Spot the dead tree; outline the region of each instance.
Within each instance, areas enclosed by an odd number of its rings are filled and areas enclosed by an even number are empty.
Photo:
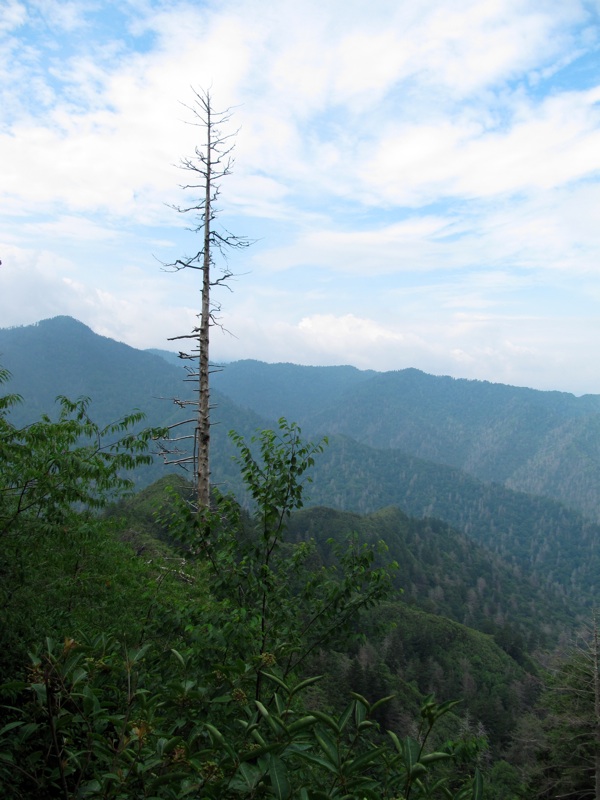
[[[231,109],[220,112],[213,110],[210,92],[194,90],[193,104],[185,107],[193,114],[190,124],[203,129],[203,144],[195,148],[194,156],[181,159],[180,167],[192,175],[191,181],[181,186],[184,191],[196,193],[196,199],[189,205],[173,207],[180,213],[193,215],[196,223],[188,229],[202,237],[202,247],[194,254],[164,265],[165,269],[175,271],[191,268],[201,273],[201,307],[198,315],[199,323],[189,334],[172,337],[168,341],[190,340],[191,349],[179,351],[180,358],[193,362],[193,366],[186,366],[187,380],[193,383],[196,396],[191,400],[177,399],[173,402],[184,408],[190,407],[196,409],[194,415],[176,425],[194,424],[193,434],[171,437],[168,444],[162,447],[166,463],[188,467],[193,464],[196,495],[198,508],[208,507],[210,499],[210,394],[209,377],[211,370],[209,351],[211,326],[222,326],[219,317],[220,305],[213,300],[212,291],[219,286],[228,286],[228,281],[233,275],[228,266],[226,255],[228,250],[244,248],[250,244],[248,238],[236,236],[215,224],[219,214],[216,203],[220,193],[220,180],[231,173],[234,132],[227,134],[224,130],[231,118]],[[178,444],[185,440],[192,440],[193,446],[191,453]],[[215,260],[217,254],[221,259],[221,269],[217,274]]]

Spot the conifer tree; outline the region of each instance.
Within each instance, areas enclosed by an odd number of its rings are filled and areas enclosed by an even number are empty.
[[[570,797],[580,800],[600,800],[600,644],[597,620],[594,619],[591,629],[578,642],[558,665],[551,678],[548,689],[541,698],[540,705],[543,714],[537,735],[537,743],[534,762],[530,767],[530,783],[538,798]]]

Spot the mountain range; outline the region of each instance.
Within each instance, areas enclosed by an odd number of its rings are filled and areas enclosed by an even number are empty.
[[[307,504],[369,515],[391,505],[414,517],[437,518],[448,524],[437,533],[446,540],[448,525],[504,561],[522,581],[552,595],[556,613],[579,612],[595,603],[600,573],[599,535],[600,503],[600,396],[578,396],[431,375],[412,369],[381,373],[349,367],[314,367],[246,361],[233,362],[212,376],[213,422],[212,459],[213,481],[242,495],[234,448],[226,433],[233,428],[248,438],[258,429],[275,426],[281,416],[298,422],[308,437],[328,436],[329,445],[314,467]],[[56,395],[92,396],[91,416],[106,424],[137,407],[146,413],[148,425],[166,425],[182,419],[173,397],[191,395],[174,354],[139,350],[96,334],[73,318],[58,317],[30,326],[0,330],[0,363],[13,374],[8,390],[22,394],[25,402],[11,413],[16,424],[26,424],[43,413],[53,413]],[[164,474],[163,464],[159,463],[135,477],[140,488]]]

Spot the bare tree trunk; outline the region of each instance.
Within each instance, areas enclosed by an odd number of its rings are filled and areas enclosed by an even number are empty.
[[[223,254],[226,249],[247,247],[250,243],[245,237],[238,237],[225,230],[220,233],[213,225],[216,214],[214,203],[219,194],[219,180],[230,173],[232,162],[231,155],[233,148],[229,141],[234,134],[223,134],[219,128],[230,120],[230,111],[214,112],[209,92],[195,92],[195,103],[188,107],[195,120],[191,124],[204,128],[205,140],[203,148],[196,147],[194,157],[182,159],[181,168],[194,174],[192,183],[181,187],[187,190],[201,190],[201,196],[189,206],[174,206],[181,213],[196,212],[199,221],[193,230],[198,233],[202,232],[202,247],[195,255],[179,259],[163,267],[175,271],[188,268],[202,272],[199,324],[191,334],[173,337],[168,340],[189,339],[197,343],[191,353],[180,352],[180,358],[197,362],[196,367],[187,367],[187,381],[195,382],[197,395],[195,400],[175,399],[175,403],[184,408],[191,404],[196,408],[193,417],[173,426],[193,423],[193,434],[172,438],[161,447],[166,463],[186,467],[193,464],[197,504],[198,509],[209,507],[210,499],[210,394],[209,377],[211,369],[209,351],[211,326],[220,324],[217,314],[219,307],[212,301],[212,288],[226,283],[232,274],[226,265],[216,279],[212,274],[215,252]],[[178,442],[192,439],[194,452],[179,448]]]
[[[209,354],[210,303],[211,227],[211,214],[212,144],[211,139],[212,125],[210,99],[207,96],[206,111],[206,142],[204,218],[204,234],[202,280],[202,295],[199,337],[199,363],[198,378],[199,382],[198,411],[195,435],[196,463],[196,488],[198,505],[204,507],[209,506],[210,496],[210,464],[209,460],[210,442],[210,398],[209,375],[210,362]]]

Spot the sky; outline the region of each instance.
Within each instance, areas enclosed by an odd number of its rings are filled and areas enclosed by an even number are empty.
[[[200,308],[199,272],[170,272],[162,266],[201,249],[193,215],[179,214],[173,207],[198,202],[181,163],[203,140],[190,109],[197,91],[210,90],[214,109],[232,110],[226,133],[236,134],[234,171],[220,185],[218,224],[254,243],[228,256],[233,281],[215,295],[224,329],[212,329],[212,358],[218,362],[249,358],[317,365],[346,364],[383,371],[415,367],[429,373],[581,394],[600,394],[600,0],[223,0],[184,2],[149,0],[0,0],[0,327],[23,325],[66,313],[100,333],[139,348],[177,349],[168,338],[190,332]]]

